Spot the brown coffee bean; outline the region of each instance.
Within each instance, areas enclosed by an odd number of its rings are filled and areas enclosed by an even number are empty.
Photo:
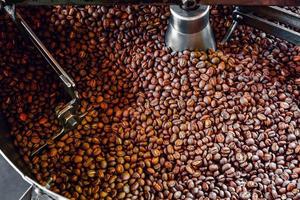
[[[154,189],[157,191],[162,191],[162,186],[158,183],[154,182],[153,185]]]
[[[40,138],[36,137],[32,137],[31,140],[32,143],[35,144],[39,144],[41,142]]]
[[[211,103],[211,98],[209,96],[205,96],[203,100],[207,105],[210,105]]]
[[[213,172],[218,170],[218,166],[214,164],[212,165],[210,165],[208,169],[210,169],[208,170]]]
[[[173,199],[180,199],[182,194],[181,195],[181,191],[177,191],[175,192],[173,197],[175,198]]]
[[[78,193],[82,193],[82,188],[81,187],[77,185],[76,187],[75,185],[75,189]]]
[[[284,109],[288,109],[289,108],[289,104],[285,102],[280,102],[280,107]]]
[[[267,119],[265,115],[260,113],[258,113],[257,116],[259,120],[263,121]]]
[[[107,167],[107,162],[104,160],[103,159],[100,163],[101,168],[103,168],[103,169]]]
[[[57,149],[53,148],[50,150],[50,156],[52,157],[56,156],[58,152]],[[80,160],[80,162],[81,162],[81,161]]]
[[[230,118],[230,114],[225,110],[224,109],[221,113],[221,117],[226,120]]]
[[[223,143],[225,140],[225,138],[223,134],[217,134],[215,138],[217,143]]]
[[[155,172],[156,171],[152,168],[147,168],[147,172],[150,174],[154,174]]]
[[[241,97],[240,100],[241,105],[248,105],[248,101],[245,97]]]
[[[194,169],[190,166],[188,166],[190,165],[186,166],[186,171],[189,173],[193,175],[195,173]]]
[[[129,180],[130,179],[130,175],[126,170],[123,174],[122,172],[122,179],[125,180]]]
[[[124,172],[124,168],[123,165],[119,164],[118,164],[116,168],[116,172],[120,174],[122,174]]]
[[[76,163],[79,163],[83,161],[83,160],[82,156],[76,155],[74,159],[75,164]]]
[[[91,176],[91,178],[95,177],[96,173],[96,171],[94,170],[89,170],[87,173],[90,178]]]
[[[103,198],[107,197],[108,195],[108,193],[104,191],[101,191],[100,193],[100,197]]]
[[[25,113],[21,113],[19,116],[19,119],[24,122],[27,121],[28,117]]]

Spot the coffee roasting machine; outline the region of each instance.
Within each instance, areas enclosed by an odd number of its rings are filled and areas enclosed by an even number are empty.
[[[1,14],[5,13],[9,15],[21,33],[32,42],[56,73],[63,84],[71,100],[65,105],[56,110],[57,117],[62,125],[62,130],[58,133],[32,154],[32,156],[46,149],[48,144],[57,140],[67,131],[73,128],[78,124],[85,113],[79,113],[80,100],[74,83],[72,79],[63,69],[31,29],[22,17],[15,9],[16,6],[23,6],[56,5],[60,4],[75,5],[89,5],[98,4],[104,5],[127,4],[147,4],[170,5],[171,14],[165,40],[166,45],[174,51],[181,51],[185,49],[198,49],[205,50],[211,48],[216,50],[216,46],[213,34],[209,21],[209,5],[223,4],[226,5],[238,5],[233,12],[233,22],[221,43],[226,43],[239,23],[246,24],[297,45],[300,44],[300,25],[300,16],[287,10],[276,6],[295,6],[300,5],[300,0],[139,0],[33,0],[12,0],[10,1],[0,0],[0,10]],[[48,190],[48,186],[42,186],[33,180],[30,172],[19,157],[15,150],[9,134],[9,130],[5,123],[5,119],[0,117],[0,199],[3,200],[63,200],[65,198]],[[293,28],[291,29],[287,28],[272,21],[280,22]]]

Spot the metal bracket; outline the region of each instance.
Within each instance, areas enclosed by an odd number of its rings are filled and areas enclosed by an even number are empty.
[[[44,144],[34,151],[32,152],[30,156],[32,157],[40,153],[44,150],[55,141],[59,139],[61,137],[67,132],[77,126],[79,121],[88,113],[86,112],[80,115],[73,115],[75,108],[71,103],[68,103],[61,109],[57,111],[57,115],[62,124],[63,123],[66,125],[60,130],[61,131],[46,141],[45,144]]]
[[[253,7],[244,6],[238,7],[233,11],[233,19],[234,19],[233,23],[223,38],[222,43],[225,43],[230,37],[239,22],[253,27],[261,30],[267,33],[275,36],[279,38],[283,39],[296,45],[300,45],[300,33],[268,20],[274,20],[288,25],[296,29],[296,30],[300,30],[300,16],[285,9],[276,6],[262,7]]]

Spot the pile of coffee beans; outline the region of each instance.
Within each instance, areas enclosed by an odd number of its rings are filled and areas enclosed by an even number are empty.
[[[7,16],[0,16],[0,91],[1,107],[11,127],[11,133],[26,163],[30,166],[37,181],[44,185],[50,180],[51,190],[71,199],[87,200],[96,199],[213,199],[300,199],[300,48],[244,25],[239,25],[231,40],[224,45],[218,44],[218,50],[173,52],[164,45],[164,37],[170,12],[168,6],[117,6],[113,7],[93,6],[57,6],[25,9],[20,11],[54,56],[75,81],[81,100],[80,112],[88,112],[77,128],[67,133],[41,154],[31,158],[30,153],[59,131],[60,127],[55,117],[55,107],[65,102],[58,79],[44,60],[39,56],[30,43],[21,37]],[[231,22],[232,7],[217,6],[211,9],[211,21],[217,41],[221,40]]]

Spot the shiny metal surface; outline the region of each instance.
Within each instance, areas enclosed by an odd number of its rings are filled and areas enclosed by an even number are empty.
[[[216,46],[212,30],[209,21],[209,6],[200,6],[196,9],[192,10],[184,10],[179,6],[174,5],[170,6],[171,14],[170,21],[166,35],[165,40],[166,45],[174,51],[182,51],[187,49],[192,50],[205,50],[210,48],[215,50]]]
[[[67,200],[67,199],[55,193],[40,185],[30,178],[22,173],[4,153],[0,148],[0,199],[3,200],[60,200]]]
[[[6,159],[4,159],[4,153],[0,151],[0,176],[1,176],[0,180],[0,184],[1,200],[5,200],[20,199],[27,191],[31,186],[28,182],[24,180],[17,170],[14,169]]]
[[[202,30],[206,26],[209,21],[209,6],[199,6],[197,9],[193,10],[187,10],[183,9],[179,6],[171,6],[170,8],[171,14],[170,23],[174,28],[174,29],[179,31],[183,33],[189,33],[189,34],[198,32]]]

